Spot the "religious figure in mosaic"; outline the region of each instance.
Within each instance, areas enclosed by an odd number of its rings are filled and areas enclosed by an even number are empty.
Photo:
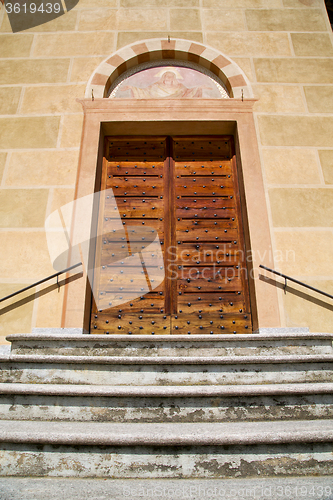
[[[178,71],[174,69],[168,69],[166,72],[164,69],[155,76],[161,76],[159,80],[145,88],[141,88],[132,86],[127,86],[122,90],[126,90],[130,89],[133,97],[136,98],[198,98],[202,97],[202,92],[203,88],[210,89],[210,87],[204,85],[188,88],[179,81],[182,77]]]
[[[201,98],[215,98],[228,97],[226,91],[216,82],[207,76],[193,69],[181,67],[157,67],[141,71],[127,78],[117,86],[109,97],[122,98],[147,99],[156,99]]]

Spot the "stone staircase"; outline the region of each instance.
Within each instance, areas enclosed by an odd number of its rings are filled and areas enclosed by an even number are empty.
[[[18,334],[7,337],[11,344],[11,354],[0,354],[0,476],[38,476],[120,478],[201,478],[276,477],[332,474],[333,412],[333,363],[332,334],[315,334],[291,329],[250,335],[143,336],[56,334]]]

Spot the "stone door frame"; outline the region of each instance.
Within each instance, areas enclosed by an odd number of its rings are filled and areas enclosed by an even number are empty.
[[[80,155],[75,194],[75,200],[99,190],[100,175],[103,158],[104,136],[118,135],[234,135],[237,163],[239,177],[246,249],[248,254],[250,274],[249,281],[254,332],[259,328],[276,328],[281,326],[277,290],[259,279],[259,264],[273,268],[273,255],[268,216],[253,113],[253,106],[256,100],[251,98],[241,99],[200,99],[150,100],[87,98],[80,101],[83,107],[84,117]],[[91,291],[87,278],[67,285],[64,296],[62,323],[63,328],[83,328],[84,333],[89,331],[89,321],[91,298]]]

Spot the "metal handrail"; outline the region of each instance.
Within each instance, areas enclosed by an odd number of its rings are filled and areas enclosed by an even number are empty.
[[[10,294],[0,299],[0,302],[13,297],[19,294],[47,281],[53,278],[57,277],[57,284],[58,282],[58,276],[80,266],[82,262],[79,263],[74,265],[63,270],[59,272],[49,276],[43,279],[28,286]]]
[[[318,293],[333,299],[333,295],[331,295],[325,292],[311,286],[300,281],[283,274],[279,272],[262,265],[259,265],[259,267],[264,269],[275,274],[284,278],[285,280],[284,291],[286,291],[287,284],[287,280],[294,282],[298,284],[314,291]]]

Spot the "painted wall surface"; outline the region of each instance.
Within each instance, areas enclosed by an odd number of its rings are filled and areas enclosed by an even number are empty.
[[[127,78],[117,86],[110,96],[112,98],[157,99],[161,99],[202,98],[228,98],[229,96],[224,88],[218,85],[214,80],[194,69],[188,68],[162,66],[161,68],[153,68],[142,70]]]
[[[101,61],[123,46],[149,38],[177,38],[195,41],[211,46],[238,64],[250,80],[256,98],[255,119],[268,207],[276,269],[333,294],[333,55],[332,32],[323,0],[163,0],[80,0],[72,10],[48,23],[13,33],[2,3],[0,16],[0,297],[53,273],[47,249],[44,225],[45,218],[54,210],[73,199],[82,128],[83,115],[81,105],[75,100],[83,98],[88,79]],[[30,332],[32,328],[61,327],[63,291],[52,282],[1,304],[0,329],[0,344],[8,333]],[[293,286],[295,293],[280,293],[280,309],[283,326],[308,326],[311,331],[333,331],[333,301]]]

